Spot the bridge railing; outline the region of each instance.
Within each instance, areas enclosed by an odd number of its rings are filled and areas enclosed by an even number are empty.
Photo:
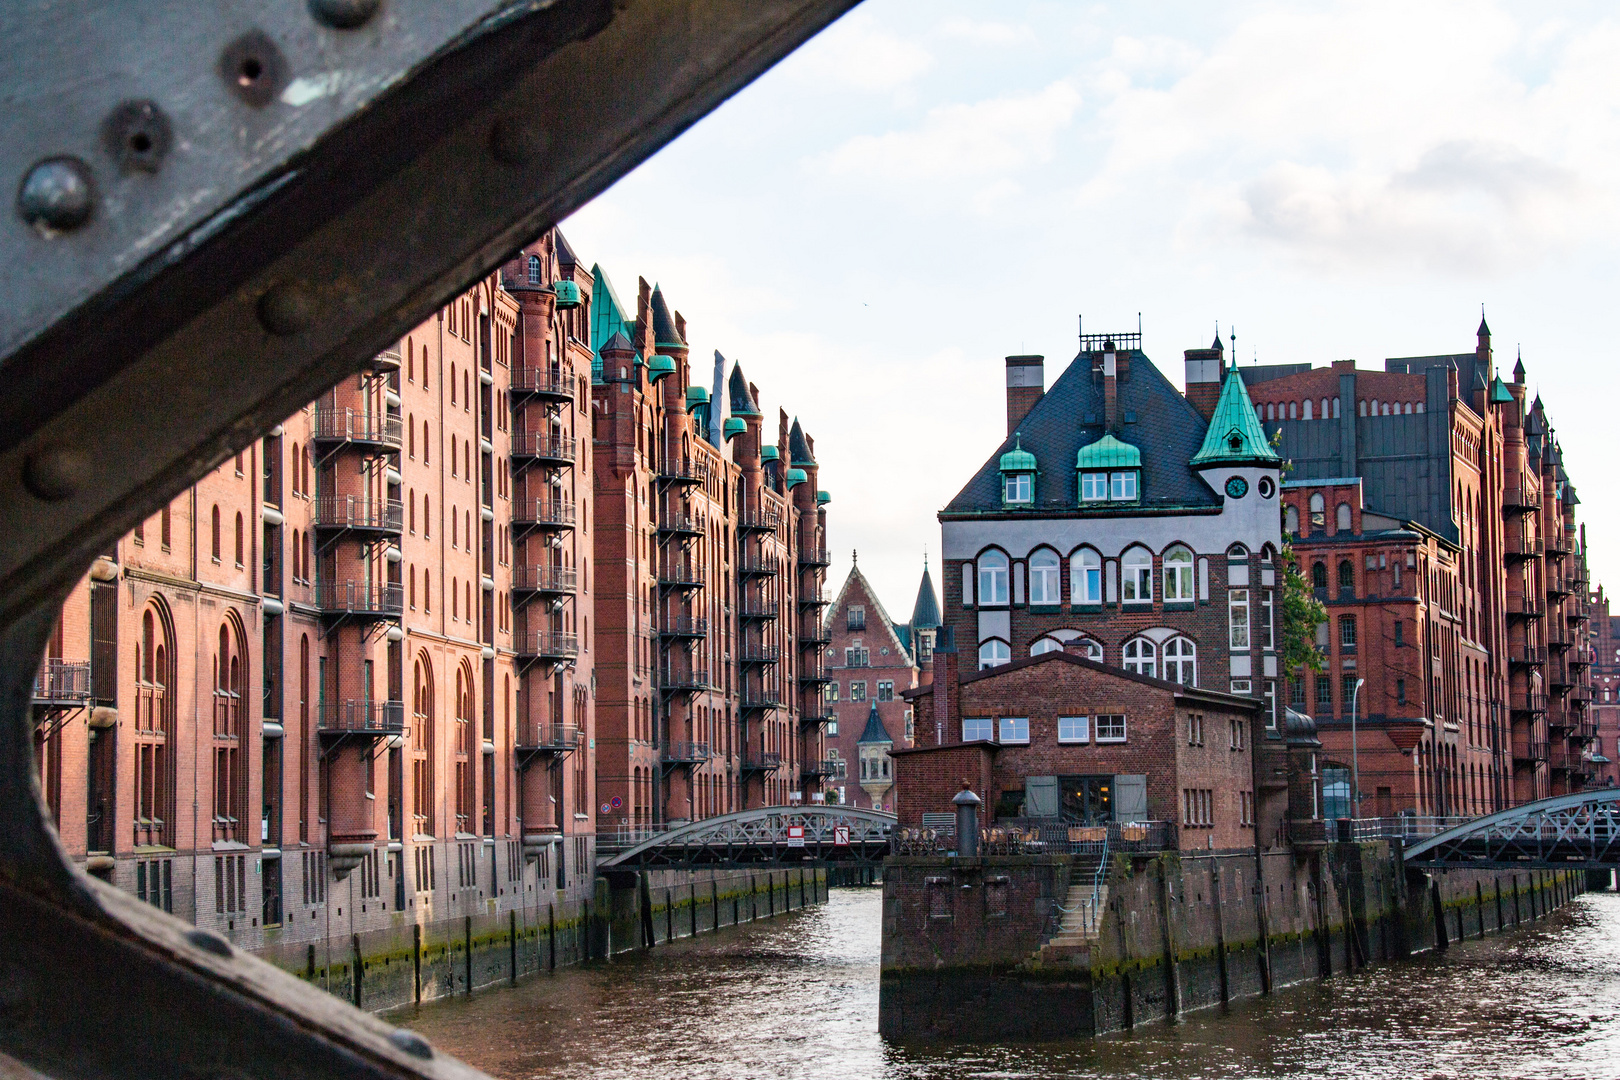
[[[1179,840],[1175,823],[1166,821],[1114,822],[1089,826],[1055,819],[1002,819],[980,830],[979,851],[986,855],[1036,855],[1041,854],[1100,855],[1110,852],[1152,852],[1177,849]],[[958,850],[954,825],[937,825],[897,828],[891,838],[891,854],[920,856],[944,854]]]

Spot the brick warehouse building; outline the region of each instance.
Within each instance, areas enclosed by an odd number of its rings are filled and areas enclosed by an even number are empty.
[[[337,939],[376,928],[578,903],[592,893],[598,823],[658,822],[819,795],[823,757],[819,635],[826,512],[809,437],[783,417],[773,443],[764,440],[756,390],[733,370],[729,410],[687,371],[683,322],[642,282],[633,315],[621,309],[602,271],[585,269],[553,230],[384,353],[184,493],[105,553],[68,600],[35,687],[36,747],[43,789],[67,851],[91,872],[252,949]]]
[[[970,742],[1008,743],[1001,715],[972,715],[971,697],[1001,685],[994,679],[970,693],[980,674],[1008,666],[1018,685],[1053,673],[1035,659],[1086,657],[1065,692],[1014,718],[1012,741],[1035,739],[1037,713],[1053,726],[1067,719],[1073,732],[1050,731],[1064,770],[1014,752],[980,778],[995,791],[999,816],[1041,816],[1058,811],[1048,798],[1027,795],[1015,772],[1040,765],[1038,780],[1075,781],[1079,789],[1064,795],[1085,817],[1153,814],[1216,829],[1225,844],[1258,824],[1267,838],[1280,834],[1288,784],[1276,690],[1279,674],[1274,622],[1281,532],[1280,461],[1267,440],[1244,387],[1218,348],[1190,351],[1210,389],[1203,397],[1181,395],[1141,351],[1139,334],[1082,335],[1079,354],[1047,391],[1041,356],[1007,357],[1007,440],[941,513],[944,563],[942,641],[950,642],[931,690],[910,694],[919,703],[917,750],[898,754],[898,791],[903,819],[916,770]],[[1189,784],[1187,805],[1174,796],[1176,689],[1207,688],[1210,709],[1259,716],[1260,747],[1243,737],[1243,785],[1226,776],[1211,787]],[[1132,738],[1113,739],[1115,727],[1132,730],[1131,709],[1095,716],[1093,697],[1124,694],[1119,668],[1158,688]],[[1107,727],[1106,750],[1090,735],[1104,719]]]
[[[1591,707],[1594,735],[1590,748],[1591,776],[1587,783],[1600,786],[1615,786],[1620,783],[1620,615],[1610,614],[1608,597],[1601,585],[1589,598],[1593,624],[1588,636],[1593,659],[1592,672],[1593,694]]]
[[[1589,779],[1594,720],[1586,714],[1591,691],[1585,544],[1575,522],[1576,497],[1542,402],[1528,399],[1522,361],[1507,382],[1495,368],[1488,327],[1482,319],[1473,353],[1391,359],[1382,371],[1359,371],[1351,360],[1316,369],[1303,365],[1259,366],[1242,372],[1268,432],[1295,468],[1284,488],[1286,521],[1299,562],[1331,615],[1318,634],[1327,669],[1291,680],[1291,707],[1314,714],[1328,760],[1323,779],[1331,812],[1350,813],[1351,709],[1355,705],[1362,814],[1470,815],[1580,788]]]
[[[823,620],[825,671],[830,680],[825,689],[825,704],[831,718],[826,729],[827,753],[836,770],[836,780],[829,782],[842,803],[893,809],[893,798],[863,792],[860,748],[873,709],[893,751],[909,748],[915,740],[913,708],[903,695],[931,677],[932,654],[939,621],[937,595],[926,564],[910,622],[894,623],[859,566],[857,552],[849,574]],[[886,789],[888,785],[879,783],[871,786]]]

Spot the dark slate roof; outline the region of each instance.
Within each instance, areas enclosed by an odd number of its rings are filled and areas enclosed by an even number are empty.
[[[791,464],[796,466],[808,464],[812,465],[816,463],[811,453],[799,420],[794,418],[789,435],[789,448]]]
[[[892,743],[893,741],[882,721],[875,700],[871,706],[864,730],[857,742],[858,744],[875,743]]]
[[[909,654],[913,654],[915,650],[911,626],[910,624],[890,621],[890,628]]]
[[[554,233],[556,254],[560,264],[566,267],[572,267],[578,264],[577,257],[559,229],[555,229]]]
[[[1489,337],[1491,333],[1485,318],[1483,311],[1480,324],[1476,332],[1477,336]]]
[[[751,415],[756,416],[761,415],[758,405],[749,389],[748,383],[740,368],[740,364],[734,364],[729,381],[730,415],[735,416]]]
[[[1139,508],[1150,511],[1170,507],[1219,507],[1220,499],[1189,466],[1204,440],[1207,423],[1141,351],[1131,354],[1129,378],[1118,384],[1119,439],[1139,447],[1143,456]],[[1074,466],[1079,449],[1096,441],[1105,433],[1102,376],[1091,372],[1091,353],[1080,353],[1016,427],[1024,449],[1035,453],[1041,472],[1037,477],[1035,509],[1076,509],[1078,504]],[[999,456],[1013,447],[1014,438],[1010,434],[942,513],[946,515],[1002,511]]]
[[[604,354],[611,351],[635,352],[636,348],[629,338],[625,336],[622,330],[616,330],[601,346],[599,351]]]
[[[1215,351],[1224,352],[1224,347],[1217,330],[1211,348]]]
[[[659,345],[668,345],[681,346],[686,344],[678,331],[659,286],[655,285],[651,298],[651,309],[655,343]]]
[[[910,625],[917,629],[936,629],[942,624],[937,596],[926,561],[915,603]]]

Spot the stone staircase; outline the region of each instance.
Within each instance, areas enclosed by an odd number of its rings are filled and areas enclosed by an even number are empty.
[[[1108,889],[1106,883],[1100,886],[1094,899],[1092,891],[1094,878],[1101,861],[1099,857],[1076,859],[1071,876],[1072,885],[1060,907],[1058,931],[1029,956],[1022,966],[1028,969],[1048,969],[1076,963],[1089,964],[1089,948],[1099,935],[1103,912],[1106,907]]]

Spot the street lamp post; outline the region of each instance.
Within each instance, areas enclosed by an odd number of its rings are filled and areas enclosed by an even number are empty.
[[[1359,773],[1357,731],[1357,711],[1360,688],[1365,684],[1365,678],[1358,678],[1352,696],[1352,714],[1351,718],[1352,736],[1352,817],[1359,817],[1361,797],[1359,786]]]

